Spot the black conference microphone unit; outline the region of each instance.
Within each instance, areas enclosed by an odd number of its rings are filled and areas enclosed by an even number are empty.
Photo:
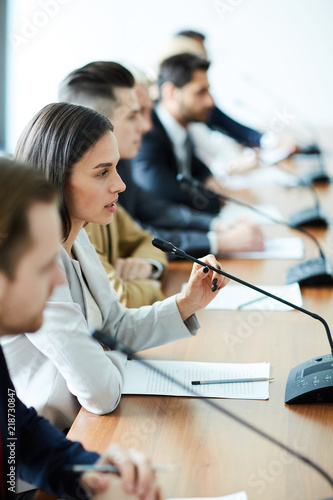
[[[92,335],[97,341],[113,350],[116,350],[135,360],[164,378],[196,397],[199,397],[206,404],[240,424],[292,455],[318,472],[323,477],[324,477],[333,488],[333,478],[324,470],[318,465],[310,459],[272,436],[261,429],[248,422],[241,417],[227,409],[219,405],[213,400],[203,396],[190,386],[188,387],[183,383],[167,373],[164,372],[136,354],[136,352],[109,334],[99,330],[95,330]],[[333,498],[327,500],[332,500]]]
[[[292,225],[285,221],[276,219],[252,206],[229,196],[216,193],[208,189],[199,181],[189,176],[178,174],[177,179],[183,188],[194,193],[197,197],[201,195],[203,197],[215,197],[224,201],[228,201],[248,208],[269,220],[273,222],[287,227],[296,230],[312,239],[319,251],[320,256],[315,258],[310,259],[301,262],[293,266],[287,271],[286,280],[287,284],[297,282],[302,286],[333,286],[333,272],[332,265],[328,257],[326,257],[317,239],[310,233],[301,227]]]
[[[319,168],[310,171],[302,175],[301,178],[302,183],[307,185],[311,185],[314,183],[330,183],[331,179],[326,170],[324,162],[323,155],[319,149],[318,152],[310,154],[317,155]],[[298,153],[301,154],[303,153]]]
[[[313,227],[321,227],[328,228],[328,222],[326,217],[321,207],[317,192],[311,183],[305,180],[304,181],[304,176],[300,176],[285,167],[285,165],[281,165],[281,163],[279,163],[275,166],[292,175],[298,180],[298,185],[305,187],[310,191],[314,199],[315,205],[309,208],[300,210],[291,216],[289,220],[290,225],[294,226],[296,229],[296,226]]]
[[[324,325],[331,350],[331,354],[325,355],[315,358],[303,363],[292,369],[288,377],[285,396],[285,402],[291,404],[325,402],[333,403],[333,342],[330,330],[326,321],[320,316],[253,285],[243,280],[218,269],[206,263],[191,256],[171,243],[160,238],[155,238],[151,241],[153,245],[163,251],[191,261],[208,268],[241,284],[282,303],[307,315],[319,321]]]

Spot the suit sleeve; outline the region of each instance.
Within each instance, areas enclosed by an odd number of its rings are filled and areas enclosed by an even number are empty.
[[[52,494],[62,498],[76,498],[84,500],[89,497],[79,483],[79,475],[70,471],[64,471],[63,466],[70,464],[93,464],[100,458],[98,454],[85,451],[81,444],[66,439],[64,434],[45,419],[38,416],[33,408],[27,408],[17,397],[16,414],[19,434],[17,442],[19,446],[17,473],[20,478]]]
[[[153,234],[160,228],[166,228],[171,229],[175,232],[180,232],[184,229],[188,230],[190,229],[207,232],[210,228],[214,215],[193,209],[183,204],[177,203],[170,203],[162,199],[157,198],[154,194],[146,192],[134,182],[131,176],[126,182],[127,187],[125,191],[120,194],[120,201],[123,206],[138,223]]]
[[[133,176],[134,180],[143,190],[148,192],[165,200],[177,203],[183,203],[197,210],[204,210],[205,212],[218,213],[220,209],[220,204],[214,199],[206,199],[203,204],[202,200],[182,190],[176,178],[178,173],[174,156],[169,144],[164,141],[159,130],[155,129],[145,135],[142,146],[137,157],[133,161]],[[202,182],[212,175],[209,169],[197,158],[193,156],[192,167],[192,175]]]
[[[215,107],[210,117],[208,124],[212,129],[216,129],[227,134],[239,142],[245,145],[252,147],[259,147],[262,135],[261,133],[234,120],[220,110],[219,108]]]
[[[76,397],[81,405],[93,413],[102,414],[112,412],[119,402],[124,378],[126,356],[116,351],[104,351],[101,345],[91,338],[87,322],[80,305],[73,300],[71,289],[68,284],[55,288],[44,312],[44,322],[42,328],[33,334],[25,334],[28,339],[45,357],[52,362],[65,380],[70,393]],[[192,316],[183,322],[177,305],[175,296],[138,309],[127,309],[119,303],[116,293],[111,288],[101,264],[91,244],[80,233],[84,243],[81,248],[77,244],[76,253],[86,254],[85,265],[91,275],[85,277],[92,294],[99,302],[104,304],[105,316],[102,329],[107,333],[113,335],[133,349],[137,351],[163,344],[183,338],[188,338],[197,333],[199,326],[196,316]],[[41,357],[35,357],[40,362]],[[35,365],[30,370],[36,370]],[[36,379],[36,384],[41,382]]]

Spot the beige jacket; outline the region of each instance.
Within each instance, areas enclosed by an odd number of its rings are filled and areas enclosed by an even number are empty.
[[[167,259],[164,253],[152,246],[151,241],[153,237],[149,232],[142,229],[132,218],[125,209],[118,204],[111,224],[104,226],[93,224],[88,224],[85,228],[91,242],[94,245],[103,266],[108,275],[110,283],[114,288],[118,295],[122,304],[130,308],[153,304],[156,300],[163,300],[164,297],[160,288],[160,281],[152,280],[139,280],[125,281],[118,277],[113,266],[118,258],[126,258],[130,257],[141,258],[151,261],[157,261],[166,267]]]

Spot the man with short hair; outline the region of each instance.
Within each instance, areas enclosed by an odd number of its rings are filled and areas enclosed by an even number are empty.
[[[148,83],[145,78],[140,77],[136,85],[130,72],[120,64],[105,61],[91,63],[70,73],[61,84],[59,94],[60,100],[88,106],[107,116],[113,123],[121,159],[118,165],[119,172],[127,187],[119,197],[120,202],[136,221],[156,236],[169,240],[189,253],[199,257],[208,252],[219,254],[223,252],[249,250],[254,249],[255,239],[260,241],[261,235],[256,232],[253,224],[241,221],[223,222],[212,214],[192,209],[184,204],[165,201],[139,187],[133,180],[134,173],[131,160],[139,150],[143,137],[152,127],[151,115],[152,101],[148,93]],[[117,215],[110,226],[96,226],[88,225],[87,231],[91,240],[97,248],[104,267],[113,262],[110,256],[116,243],[113,230],[117,223]],[[124,236],[124,229],[118,225],[118,233],[122,231]],[[125,87],[124,82],[128,82]]]
[[[106,227],[93,224],[88,224],[85,229],[97,252],[109,278],[110,283],[117,293],[122,304],[129,308],[152,304],[156,301],[163,299],[160,279],[167,262],[167,256],[151,245],[152,235],[137,224],[126,210],[118,204],[118,209],[114,216],[112,223]],[[95,62],[93,66],[89,64],[70,73],[60,85],[59,94],[60,101],[83,105],[94,109],[112,120],[117,132],[118,149],[122,158],[131,158],[136,155],[141,142],[142,135],[147,130],[145,121],[141,115],[139,105],[132,98],[132,91],[134,84],[133,76],[118,64],[111,64],[106,66],[104,62]],[[122,168],[121,162],[117,167],[121,175]],[[113,86],[108,82],[113,81]]]
[[[185,192],[177,180],[178,173],[195,178],[207,188],[218,193],[222,193],[222,187],[207,166],[195,155],[187,129],[191,122],[206,122],[214,106],[214,102],[209,90],[209,84],[207,74],[210,63],[203,57],[188,53],[174,55],[163,61],[159,69],[158,82],[160,93],[160,101],[156,106],[152,114],[154,127],[152,131],[146,134],[140,151],[134,162],[133,175],[137,184],[147,191],[157,194],[164,199],[172,202],[185,203],[193,208],[197,208],[212,213],[218,212],[221,204],[214,198],[202,195],[202,199],[197,199],[191,191]]]
[[[131,451],[127,452],[116,446],[111,447],[102,459],[96,453],[86,452],[80,444],[67,440],[63,433],[50,424],[47,420],[38,416],[33,408],[27,408],[16,395],[7,367],[3,352],[0,345],[0,500],[12,499],[17,491],[16,479],[20,478],[59,497],[84,500],[102,493],[104,498],[114,498],[126,500],[142,499],[142,487],[144,498],[159,500],[161,496],[148,461],[141,454]],[[40,174],[34,169],[0,158],[0,336],[12,336],[15,343],[16,334],[24,332],[33,333],[41,327],[45,305],[54,288],[64,283],[64,277],[57,262],[61,237],[61,227],[55,188]],[[81,474],[65,468],[77,464],[93,465],[97,461],[117,465],[121,477],[111,474],[107,475],[91,471]],[[35,489],[21,495],[26,500],[35,494]]]

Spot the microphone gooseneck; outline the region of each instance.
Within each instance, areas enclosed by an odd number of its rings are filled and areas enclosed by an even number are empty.
[[[119,341],[114,337],[99,330],[95,330],[92,334],[94,338],[106,346],[112,349],[123,353],[129,357],[137,361],[158,374],[167,380],[173,383],[182,389],[197,397],[198,396],[207,404],[252,431],[269,441],[311,467],[327,480],[333,488],[333,478],[323,469],[310,459],[267,433],[248,422],[234,413],[219,405],[214,400],[203,397],[195,390],[191,387],[187,387],[181,382],[148,362],[139,356],[130,348]]]
[[[269,297],[304,313],[321,322],[324,326],[331,349],[332,354],[333,356],[333,341],[329,327],[326,321],[322,317],[284,299],[251,284],[224,271],[218,269],[198,259],[189,255],[182,250],[176,247],[171,243],[159,238],[154,238],[151,243],[156,247],[165,252],[174,254],[181,258],[186,259],[208,268],[215,272],[254,290]]]

